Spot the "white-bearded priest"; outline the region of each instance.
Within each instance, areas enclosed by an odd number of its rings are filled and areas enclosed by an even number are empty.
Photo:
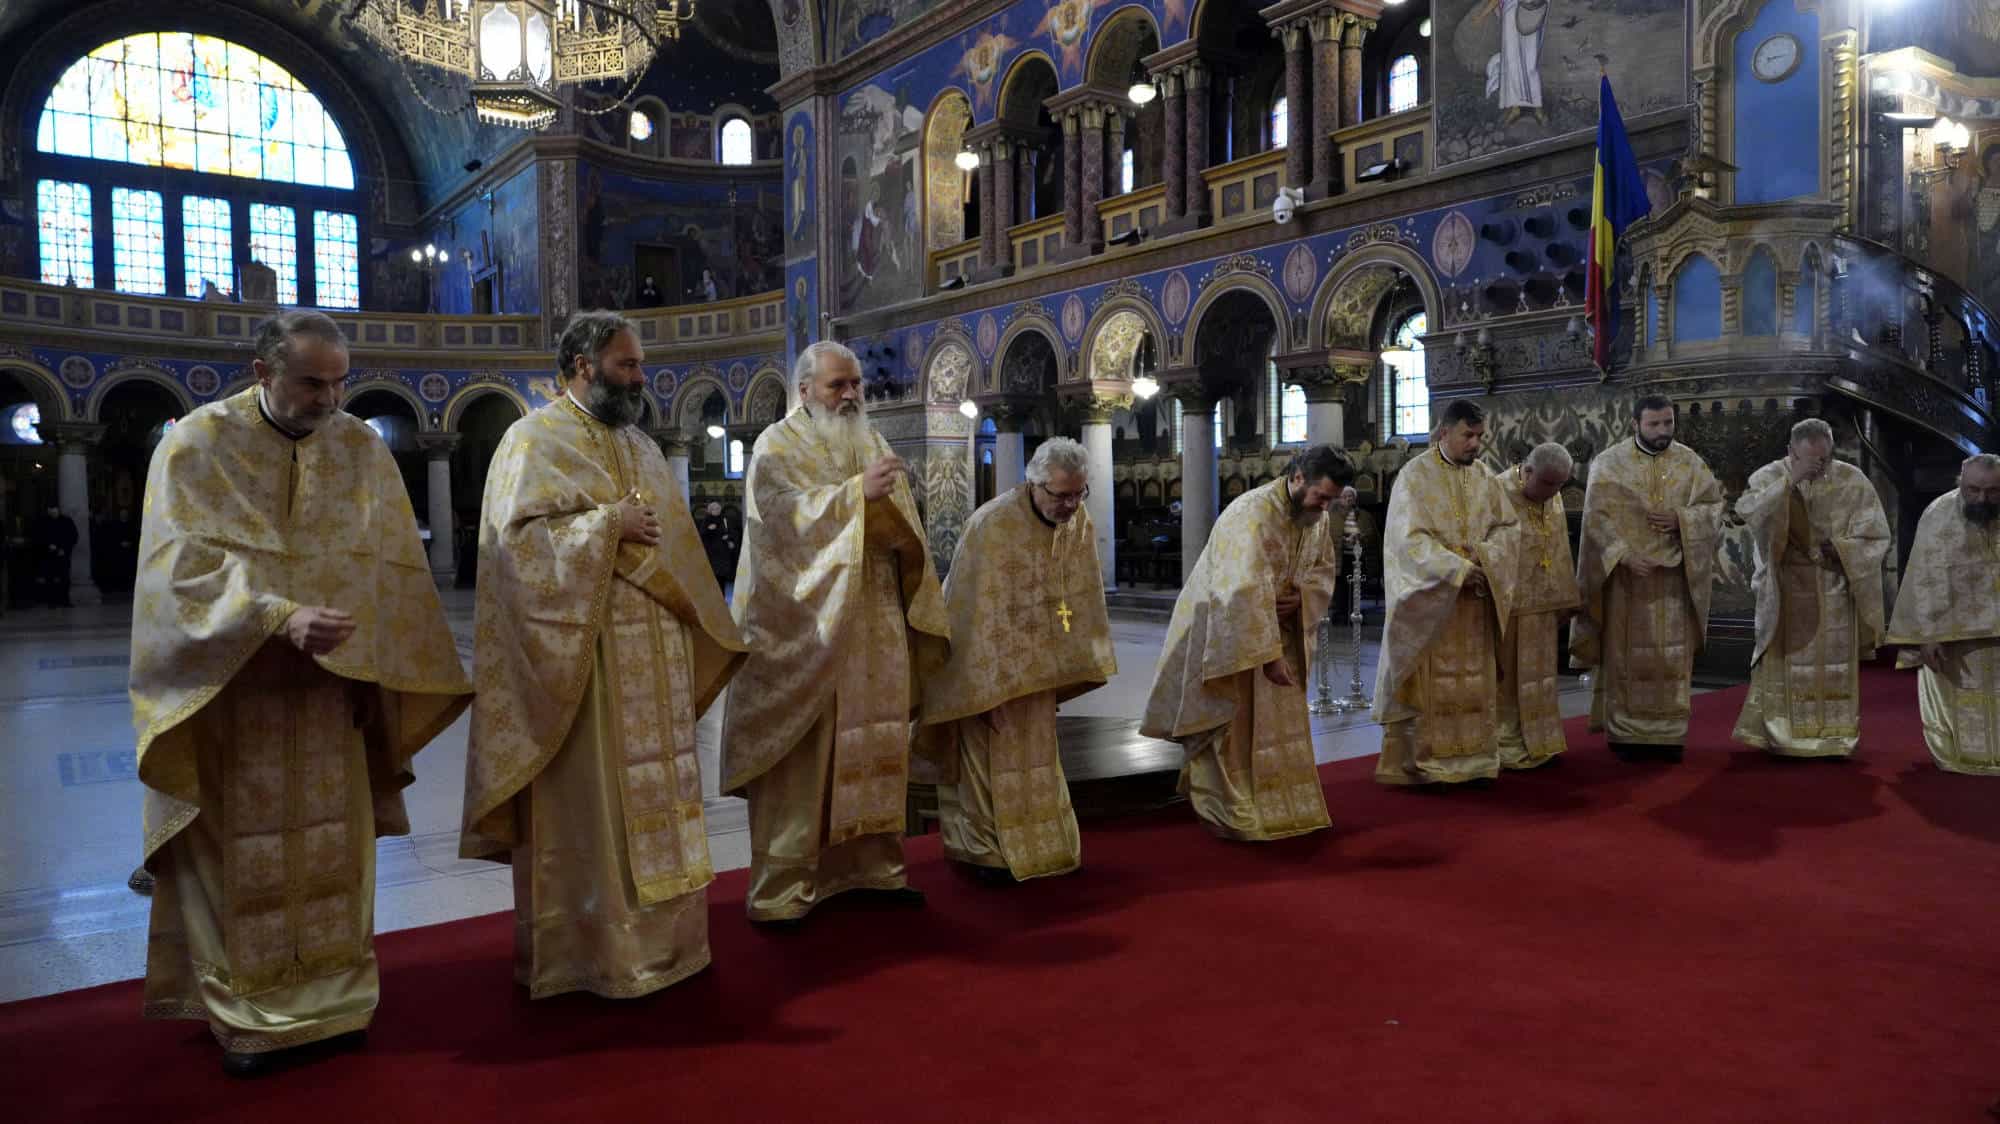
[[[1055,436],[1040,444],[1026,467],[1026,482],[981,506],[967,522],[943,588],[952,639],[950,660],[925,686],[922,720],[928,737],[940,739],[939,761],[956,764],[956,780],[939,785],[939,812],[946,855],[983,880],[1000,883],[1071,872],[1081,863],[1080,839],[1059,754],[1056,719],[1059,703],[1102,685],[1117,671],[1089,511],[1087,451],[1077,441]]]
[[[1849,757],[1860,740],[1859,665],[1872,655],[1884,632],[1885,602],[1881,569],[1892,539],[1876,488],[1858,467],[1833,459],[1833,433],[1825,421],[1810,417],[1792,427],[1787,456],[1753,472],[1734,508],[1751,533],[1755,562],[1756,632],[1751,685],[1733,735],[1738,741],[1783,757]]]
[[[1887,642],[1907,649],[1898,656],[1899,666],[1920,665],[1918,680],[1920,711],[1926,742],[1938,766],[1945,771],[2000,777],[2000,455],[1975,455],[1963,463],[1957,489],[1934,500],[1921,516],[1889,626]]]
[[[1516,579],[1517,517],[1499,482],[1478,462],[1485,434],[1485,411],[1469,399],[1456,399],[1446,407],[1433,448],[1402,467],[1392,487],[1383,548],[1386,611],[1373,710],[1384,731],[1375,776],[1379,783],[1397,785],[1488,783],[1498,774],[1498,648],[1509,628]]]
[[[223,1047],[225,1070],[244,1077],[269,1069],[294,1047],[352,1041],[371,1021],[380,994],[373,933],[375,837],[410,831],[400,789],[412,782],[411,758],[462,712],[472,694],[444,617],[401,474],[378,434],[337,407],[350,360],[341,330],[322,313],[284,312],[263,325],[255,342],[255,387],[192,412],[164,436],[154,453],[147,483],[134,611],[130,690],[145,803],[145,850],[155,878],[143,1008],[147,1017],[203,1019]]]
[[[1330,825],[1312,744],[1305,689],[1319,622],[1331,601],[1338,573],[1338,522],[1325,514],[1351,505],[1353,469],[1341,451],[1321,444],[1301,452],[1284,475],[1241,495],[1222,512],[1176,603],[1140,731],[1147,736],[1179,741],[1187,754],[1180,786],[1211,831],[1227,840],[1264,841],[1307,833]]]
[[[1561,444],[1550,442],[1536,446],[1524,462],[1505,472],[1499,480],[1519,522],[1511,625],[1500,639],[1497,742],[1502,768],[1531,769],[1554,762],[1567,749],[1558,700],[1559,626],[1579,604],[1564,501],[1559,491],[1573,475],[1573,458]]]
[[[1674,440],[1676,410],[1665,396],[1643,396],[1634,405],[1634,439],[1611,447],[1590,462],[1578,559],[1578,582],[1584,610],[1571,624],[1571,659],[1578,668],[1595,668],[1590,729],[1603,731],[1613,753],[1626,760],[1680,760],[1689,720],[1693,662],[1705,639],[1723,504],[1722,488],[1700,455]]]
[[[727,695],[722,743],[723,790],[748,796],[752,855],[747,911],[754,922],[791,926],[832,895],[858,890],[889,904],[920,906],[924,895],[907,886],[903,854],[912,719],[922,698],[922,685],[949,654],[944,604],[903,462],[867,423],[859,363],[849,348],[826,340],[803,349],[793,371],[802,404],[758,437],[747,473],[744,536],[732,606],[750,654]]]
[[[558,343],[558,369],[565,395],[509,427],[491,462],[481,513],[475,664],[478,689],[467,761],[462,857],[511,862],[515,889],[517,979],[534,999],[579,989],[612,999],[644,995],[682,980],[708,965],[706,887],[712,879],[694,727],[738,663],[742,648],[676,480],[657,444],[638,428],[647,390],[638,335],[617,313],[586,310],[572,316]]]

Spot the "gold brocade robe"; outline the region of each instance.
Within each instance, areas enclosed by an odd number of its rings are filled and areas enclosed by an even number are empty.
[[[146,1014],[206,1020],[227,1049],[245,1053],[287,1048],[366,1027],[379,992],[372,944],[374,837],[410,830],[400,791],[412,781],[411,758],[464,710],[471,693],[443,614],[401,475],[380,437],[352,416],[336,411],[314,434],[292,441],[263,419],[254,388],[188,414],[160,440],[147,481],[134,609],[130,687],[145,808],[146,863],[157,879],[148,949]],[[352,613],[356,631],[326,656],[306,657],[279,634],[294,610],[318,605]]]
[[[1946,771],[2000,777],[2000,522],[1981,528],[1966,518],[1959,491],[1953,490],[1933,501],[1923,513],[1903,573],[1885,643],[1905,647],[1898,655],[1898,667],[1918,666],[1921,645],[1933,643],[1943,647],[1943,670],[1919,669],[1919,701],[1926,742],[1938,766]]]
[[[1884,631],[1883,561],[1891,543],[1886,516],[1874,486],[1857,466],[1834,460],[1820,479],[1794,487],[1781,459],[1754,472],[1734,508],[1750,531],[1755,559],[1756,632],[1751,685],[1733,735],[1738,741],[1784,756],[1847,756],[1859,741],[1859,664],[1873,652]],[[1831,555],[1820,547],[1831,542]]]
[[[1583,611],[1571,624],[1571,661],[1580,668],[1602,667],[1594,679],[1590,729],[1604,731],[1612,744],[1679,746],[1684,740],[1688,721],[1693,661],[1705,638],[1723,506],[1723,491],[1705,462],[1691,449],[1677,442],[1656,456],[1645,452],[1634,438],[1613,446],[1590,463],[1577,566]],[[1646,518],[1649,511],[1675,515],[1679,536],[1651,529]],[[1652,561],[1657,568],[1644,578],[1620,565],[1634,557]]]
[[[518,976],[536,998],[578,988],[614,998],[644,994],[696,972],[708,962],[703,889],[711,880],[694,725],[741,660],[742,643],[707,563],[678,484],[658,446],[636,427],[607,427],[565,397],[512,425],[493,456],[482,506],[475,662],[478,689],[468,753],[461,856],[513,862],[516,886]],[[620,501],[636,490],[659,513],[662,541],[655,547],[622,541]]]
[[[921,719],[930,737],[942,738],[941,761],[959,763],[956,780],[939,786],[940,816],[947,854],[956,861],[1008,869],[1017,879],[1066,872],[1080,864],[1080,843],[1057,744],[1056,709],[1060,702],[1101,686],[1117,671],[1092,526],[1087,509],[1079,508],[1068,522],[1052,528],[1033,508],[1031,486],[1024,483],[981,506],[967,522],[942,591],[953,640],[949,661],[925,683]]]
[[[748,471],[744,533],[732,609],[751,653],[727,696],[722,743],[723,790],[750,797],[753,852],[748,911],[756,919],[798,918],[830,894],[849,888],[891,888],[904,884],[899,836],[905,822],[911,720],[922,697],[922,681],[948,657],[948,627],[942,596],[907,481],[899,477],[888,495],[871,502],[864,497],[861,465],[839,464],[803,406],[759,436]],[[888,453],[887,443],[871,431],[869,461]]]
[[[1503,768],[1534,768],[1566,750],[1558,699],[1558,631],[1564,614],[1579,604],[1564,501],[1559,493],[1539,504],[1525,497],[1522,467],[1517,466],[1497,478],[1519,522],[1512,620],[1499,644],[1498,719],[1497,745]]]
[[[1325,514],[1305,525],[1295,519],[1285,476],[1244,493],[1223,511],[1178,598],[1140,729],[1145,736],[1181,741],[1188,757],[1181,781],[1198,814],[1221,836],[1246,840],[1268,840],[1317,830],[1331,825],[1315,763],[1305,691],[1319,622],[1332,599],[1339,563],[1333,520]],[[1263,666],[1282,657],[1288,665],[1295,685],[1281,688],[1264,677]],[[1280,592],[1295,589],[1302,600],[1298,615],[1281,619],[1273,608]]]
[[[1455,465],[1435,447],[1406,464],[1393,483],[1383,546],[1386,611],[1372,712],[1384,731],[1375,779],[1384,784],[1453,783],[1496,776],[1497,648],[1511,622],[1519,544],[1516,514],[1496,479],[1480,465]],[[1476,566],[1486,576],[1486,596],[1475,596],[1465,585]]]

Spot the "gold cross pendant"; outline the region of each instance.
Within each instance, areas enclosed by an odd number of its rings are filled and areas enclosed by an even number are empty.
[[[1067,608],[1066,599],[1059,603],[1057,614],[1061,620],[1063,630],[1066,634],[1071,632],[1070,618],[1074,615],[1072,611]]]

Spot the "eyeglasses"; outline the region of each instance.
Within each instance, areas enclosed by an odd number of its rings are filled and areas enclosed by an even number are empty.
[[[1033,486],[1038,488],[1052,501],[1059,504],[1072,505],[1079,504],[1088,499],[1091,490],[1086,484],[1080,492],[1065,493],[1053,491],[1044,484],[1037,483]]]

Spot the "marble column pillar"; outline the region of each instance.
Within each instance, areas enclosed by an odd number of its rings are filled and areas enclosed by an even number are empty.
[[[1308,38],[1303,24],[1293,23],[1277,31],[1283,50],[1285,71],[1284,85],[1288,111],[1286,154],[1286,186],[1302,188],[1312,181],[1314,142],[1316,131],[1310,92]]]
[[[1095,395],[1085,406],[1081,440],[1088,454],[1087,481],[1090,492],[1086,505],[1093,524],[1095,545],[1106,592],[1115,588],[1116,564],[1115,484],[1113,477],[1113,433],[1111,421],[1117,409],[1129,407],[1129,399]]]
[[[1204,548],[1217,514],[1218,469],[1213,440],[1213,400],[1203,397],[1183,397],[1182,422],[1181,496],[1182,508],[1182,583],[1191,575]]]
[[[1340,69],[1340,18],[1338,12],[1314,15],[1308,26],[1310,40],[1308,47],[1312,81],[1313,128],[1312,132],[1314,189],[1310,194],[1317,198],[1338,191],[1342,179],[1338,166],[1338,154],[1331,135],[1339,127]]]
[[[441,582],[451,581],[456,574],[455,535],[450,457],[462,438],[457,433],[425,433],[418,435],[417,442],[427,460],[427,518],[430,530],[429,559],[434,578]]]
[[[1342,125],[1360,124],[1363,119],[1362,100],[1362,47],[1367,34],[1376,27],[1375,21],[1348,16],[1345,21],[1342,32],[1340,77]]]
[[[52,423],[37,427],[46,440],[53,438],[58,454],[58,508],[73,521],[79,538],[70,558],[71,600],[86,603],[94,601],[95,590],[91,577],[91,542],[92,520],[89,502],[88,473],[89,449],[101,440],[105,430],[104,425],[84,423]]]
[[[1340,449],[1345,447],[1344,401],[1339,386],[1308,385],[1306,389],[1307,401],[1307,439],[1310,444],[1328,444]]]
[[[997,496],[1024,481],[1025,460],[1024,441],[1022,430],[1023,419],[1011,410],[999,408],[990,412],[996,428],[994,447],[994,487]]]
[[[683,503],[692,504],[690,489],[690,465],[692,442],[679,429],[668,429],[656,432],[656,438],[667,461],[676,483]],[[725,465],[728,450],[725,444]]]
[[[1062,115],[1064,151],[1063,166],[1064,188],[1064,245],[1066,249],[1083,245],[1083,193],[1081,129],[1081,113],[1071,108]]]
[[[1081,241],[1093,253],[1102,251],[1104,243],[1103,226],[1097,207],[1105,195],[1106,111],[1095,104],[1082,107],[1080,146],[1082,152]]]
[[[1000,260],[1006,237],[1004,227],[998,216],[998,202],[996,198],[996,174],[993,145],[982,145],[979,150],[981,162],[977,173],[979,178],[980,265],[985,268],[993,268]]]
[[[1211,213],[1208,189],[1201,174],[1209,165],[1210,77],[1205,66],[1196,62],[1189,64],[1185,75],[1186,91],[1184,121],[1185,165],[1185,213],[1196,226],[1207,226]]]
[[[1021,221],[1016,215],[1015,208],[1017,197],[1015,182],[1016,154],[1020,146],[1007,139],[999,139],[992,146],[994,158],[992,163],[994,184],[992,192],[995,218],[995,253],[991,266],[1003,274],[1011,273],[1014,266],[1010,230]]]
[[[1181,219],[1186,213],[1185,181],[1186,171],[1185,99],[1180,71],[1176,68],[1161,74],[1160,81],[1164,104],[1163,111],[1164,121],[1161,170],[1165,201],[1165,220],[1170,223]]]

